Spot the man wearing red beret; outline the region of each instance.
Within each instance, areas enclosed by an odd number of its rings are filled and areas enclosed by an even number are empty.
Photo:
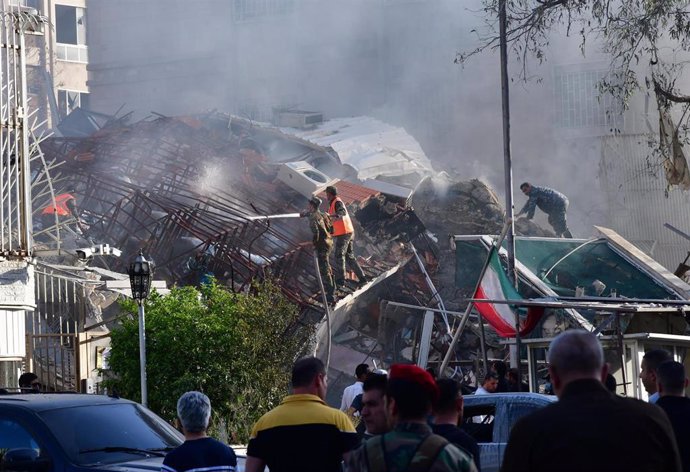
[[[409,471],[446,472],[450,471],[473,472],[477,470],[471,458],[465,453],[442,437],[434,434],[428,424],[427,419],[439,394],[438,387],[429,373],[417,366],[399,364],[391,366],[386,394],[387,415],[393,431],[369,439],[359,448],[351,453],[347,461],[347,470],[361,472],[398,472]]]

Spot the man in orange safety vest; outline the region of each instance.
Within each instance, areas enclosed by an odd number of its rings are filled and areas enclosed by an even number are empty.
[[[346,207],[342,201],[337,195],[337,189],[333,186],[326,187],[326,193],[329,203],[329,208],[328,213],[331,218],[333,226],[333,231],[332,235],[335,241],[335,262],[334,266],[335,278],[335,283],[337,287],[342,287],[345,283],[345,268],[346,260],[350,269],[354,271],[358,278],[358,286],[365,284],[369,280],[358,263],[354,255],[353,249],[354,229],[351,218]]]

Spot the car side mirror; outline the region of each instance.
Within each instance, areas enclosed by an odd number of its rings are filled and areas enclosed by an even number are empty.
[[[49,459],[40,456],[38,450],[31,448],[15,448],[5,452],[0,463],[0,470],[6,471],[25,472],[48,472],[51,468],[51,463]]]

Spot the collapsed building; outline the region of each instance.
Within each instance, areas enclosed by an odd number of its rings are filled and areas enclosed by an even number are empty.
[[[455,300],[452,264],[443,264],[450,234],[440,234],[441,228],[427,228],[414,207],[420,205],[431,214],[442,194],[451,195],[456,207],[448,210],[475,232],[490,233],[501,224],[502,212],[495,195],[480,181],[456,183],[436,174],[417,142],[402,130],[369,118],[342,119],[297,129],[261,124],[218,113],[192,117],[154,117],[130,124],[127,117],[93,120],[80,111],[71,121],[74,128],[93,127],[79,136],[52,138],[41,143],[46,162],[53,163],[52,194],[74,193],[83,225],[78,227],[72,219],[64,219],[59,223],[62,233],[57,238],[49,221],[42,227],[41,209],[51,204],[46,180],[34,179],[35,233],[38,247],[47,263],[60,264],[67,253],[74,255],[79,248],[105,244],[122,250],[123,258],[97,257],[87,265],[122,274],[126,269],[128,258],[141,248],[156,261],[156,278],[172,284],[199,284],[210,275],[233,291],[246,290],[253,279],[269,276],[277,280],[285,295],[301,307],[305,323],[321,323],[325,309],[319,295],[310,234],[304,219],[266,217],[272,215],[294,215],[306,207],[307,198],[334,183],[353,217],[356,232],[355,251],[372,283],[340,298],[334,311],[332,371],[348,378],[354,364],[369,356],[385,364],[399,360],[416,361],[419,348],[420,313],[379,303],[381,299],[423,306]],[[431,358],[438,359],[454,319],[438,318]],[[83,323],[107,328],[108,317]],[[446,278],[436,285],[437,274]]]
[[[74,135],[48,139],[42,145],[44,160],[53,166],[53,195],[71,191],[77,199],[82,226],[69,219],[61,221],[62,234],[58,237],[40,222],[40,210],[51,201],[37,170],[34,182],[35,236],[46,263],[63,270],[64,254],[75,254],[79,248],[105,244],[121,249],[123,258],[97,257],[80,263],[86,271],[97,270],[101,290],[121,290],[128,261],[140,248],[156,261],[156,277],[169,285],[200,284],[211,275],[230,290],[245,291],[256,278],[273,277],[286,296],[301,308],[300,322],[318,326],[312,351],[324,356],[330,348],[331,392],[336,395],[349,382],[355,365],[366,360],[381,367],[396,362],[413,362],[434,368],[439,366],[475,287],[463,281],[463,273],[478,274],[475,264],[489,243],[488,235],[500,233],[505,213],[494,192],[480,180],[454,180],[435,171],[415,140],[400,129],[366,117],[324,121],[316,113],[277,111],[276,124],[259,123],[215,112],[193,117],[154,116],[136,123],[124,118],[94,116],[79,110],[70,120]],[[328,336],[308,226],[299,216],[309,198],[334,184],[353,217],[356,232],[355,253],[371,282],[359,289],[347,289],[331,313],[331,332]],[[453,352],[451,369],[468,383],[474,382],[483,358],[505,359],[508,344],[473,314]],[[628,272],[654,280],[637,297],[686,299],[690,291],[631,249],[624,254]],[[538,338],[568,327],[594,328],[600,320],[567,307],[556,307],[540,320],[531,337]],[[556,284],[572,289],[563,269],[554,281],[539,281],[541,266],[519,271],[524,297],[557,295]],[[119,313],[111,303],[95,317],[84,311],[83,329],[97,328],[88,335],[104,339]],[[628,333],[654,330],[684,334],[687,329],[682,310],[657,322],[675,326],[670,332],[660,326],[625,324]],[[537,247],[548,246],[554,234],[525,219],[516,221],[516,233],[531,236]],[[611,268],[605,258],[590,256],[591,242],[581,241],[558,255],[587,254],[586,267]],[[103,366],[93,350],[80,356],[92,358],[91,365]],[[657,291],[651,289],[666,283],[672,287]],[[615,233],[607,233],[605,239],[617,241]],[[537,257],[540,250],[533,249],[526,257]],[[97,377],[95,369],[85,375]]]

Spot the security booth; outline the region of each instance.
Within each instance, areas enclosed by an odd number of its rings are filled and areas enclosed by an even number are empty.
[[[594,227],[600,234],[590,239],[574,239],[531,237],[515,237],[514,281],[508,271],[507,251],[498,237],[486,235],[465,235],[452,237],[456,252],[455,286],[479,317],[478,327],[486,338],[481,345],[507,347],[514,367],[519,357],[523,366],[528,355],[530,388],[535,392],[546,383],[545,350],[551,338],[568,329],[582,329],[598,334],[607,347],[607,359],[617,380],[619,393],[646,399],[646,393],[638,380],[640,363],[645,350],[662,347],[672,352],[680,361],[685,360],[690,318],[690,286],[612,230],[601,227]],[[460,357],[462,348],[455,347],[448,357]],[[482,354],[486,369],[491,351]],[[517,325],[519,329],[519,353],[515,341]]]
[[[648,396],[639,377],[642,359],[646,351],[654,349],[664,349],[673,355],[673,359],[684,364],[688,375],[689,360],[690,336],[653,333],[636,333],[620,335],[603,335],[599,338],[602,344],[606,361],[609,365],[609,371],[616,380],[616,394],[647,400]],[[552,339],[545,338],[524,339],[523,344],[527,352],[526,360],[530,391],[543,394],[549,382],[547,358],[548,347]]]

